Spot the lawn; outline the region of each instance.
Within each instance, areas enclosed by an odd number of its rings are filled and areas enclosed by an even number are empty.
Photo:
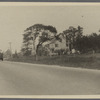
[[[35,60],[35,57],[32,56],[28,57],[22,57],[9,59],[7,59],[11,61],[24,62],[37,64],[41,64],[56,65],[64,66],[67,67],[65,66],[72,67],[78,67],[92,69],[100,69],[100,54],[99,53],[97,54],[92,55],[94,54],[87,54],[73,55],[67,56],[69,55],[54,56],[50,57],[44,56],[38,56],[38,61]]]

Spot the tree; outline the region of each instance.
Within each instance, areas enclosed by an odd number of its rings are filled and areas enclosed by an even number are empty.
[[[79,40],[77,39],[82,37],[83,29],[83,28],[79,26],[76,28],[75,28],[72,26],[70,26],[69,29],[68,29],[64,31],[63,30],[63,34],[65,34],[66,38],[66,44],[69,48],[69,51],[71,51],[73,47],[74,48],[76,49],[77,45],[76,47],[77,44],[76,43],[75,44],[76,40]]]
[[[92,54],[93,51],[98,52],[100,52],[100,35],[96,34],[97,33],[93,33],[89,35],[86,35],[85,37],[85,35],[80,38],[77,38],[76,42],[77,46],[76,44],[77,48],[77,50],[81,51],[82,53],[86,53],[91,52]]]
[[[37,51],[39,46],[44,42],[50,40],[53,34],[53,36],[55,36],[57,32],[56,28],[52,26],[47,26],[40,24],[36,24],[32,26],[33,31],[32,34],[33,40],[33,44],[35,52],[35,55]],[[52,34],[52,35],[51,36],[51,34]]]
[[[28,56],[31,55],[31,52],[30,52],[32,48],[32,46],[31,48],[32,42],[31,44],[32,38],[30,34],[32,33],[28,30],[30,29],[28,28],[24,31],[25,33],[23,35],[23,46],[21,50],[22,51],[24,56]]]
[[[26,32],[26,33],[22,35],[24,36],[23,39],[24,46],[23,44],[22,53],[23,51],[25,55],[31,52],[30,51],[31,49],[32,54],[37,55],[38,53],[38,48],[41,47],[42,44],[47,41],[50,40],[56,35],[57,31],[55,27],[48,25],[50,26],[48,26],[41,24],[36,24],[30,27],[25,30]],[[34,45],[31,47],[30,49],[30,45]],[[30,42],[31,39],[31,44]]]

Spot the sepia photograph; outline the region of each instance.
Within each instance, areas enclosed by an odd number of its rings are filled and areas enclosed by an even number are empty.
[[[44,3],[37,2],[39,3],[19,2],[0,2],[0,97],[5,95],[10,96],[29,96],[27,95],[36,96],[64,96],[91,95],[95,95],[100,96],[100,3],[51,3],[53,2],[48,3],[44,2]]]

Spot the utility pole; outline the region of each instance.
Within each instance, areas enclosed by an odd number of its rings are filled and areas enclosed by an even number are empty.
[[[10,49],[11,55],[10,53],[10,57],[12,57],[12,49],[11,44],[13,43],[9,42]]]

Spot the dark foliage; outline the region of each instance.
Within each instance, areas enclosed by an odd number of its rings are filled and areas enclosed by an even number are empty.
[[[91,35],[80,37],[82,38],[77,38],[76,43],[75,41],[76,49],[82,52],[83,53],[94,52],[92,51],[96,52],[100,52],[100,35],[95,34],[97,33],[92,33]]]

